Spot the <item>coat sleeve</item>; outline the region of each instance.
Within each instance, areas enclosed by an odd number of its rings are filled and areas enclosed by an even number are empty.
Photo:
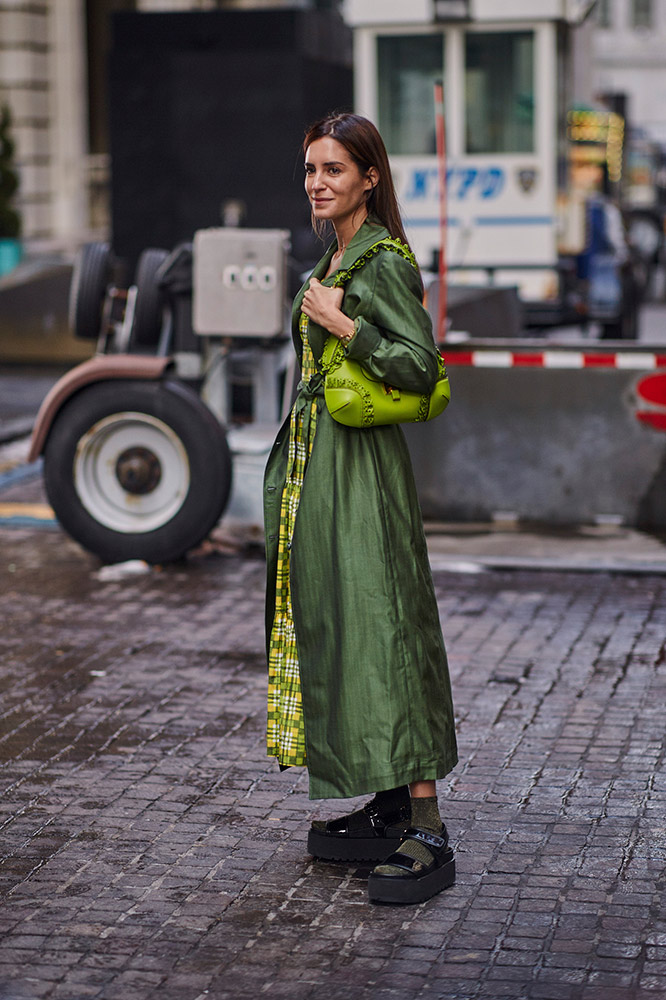
[[[438,376],[438,366],[430,316],[422,304],[422,291],[418,275],[411,263],[393,252],[380,252],[363,270],[363,292],[354,290],[352,281],[346,291],[343,309],[355,322],[356,332],[346,351],[347,356],[363,364],[366,369],[386,383],[408,391],[427,393],[432,391]]]

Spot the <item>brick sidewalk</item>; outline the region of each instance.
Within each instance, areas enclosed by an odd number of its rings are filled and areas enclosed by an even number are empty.
[[[279,773],[264,755],[263,564],[259,559],[210,558],[114,583],[96,579],[96,563],[58,532],[0,531],[2,550],[2,737],[0,745],[3,904],[0,913],[0,999],[241,1000],[252,998],[511,1000],[656,1000],[666,997],[665,818],[663,748],[666,660],[665,578],[543,573],[436,574],[459,721],[461,764],[440,787],[442,807],[458,854],[456,887],[418,908],[373,907],[366,902],[365,871],[311,860],[304,851],[310,817],[334,815],[341,803],[310,803],[302,770]]]

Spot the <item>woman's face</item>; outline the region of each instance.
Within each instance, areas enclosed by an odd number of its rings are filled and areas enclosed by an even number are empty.
[[[305,162],[305,189],[310,201],[314,216],[318,219],[330,221],[338,228],[348,223],[360,225],[367,213],[366,206],[367,194],[376,182],[376,171],[372,167],[365,176],[341,143],[328,135],[312,142],[306,151]]]

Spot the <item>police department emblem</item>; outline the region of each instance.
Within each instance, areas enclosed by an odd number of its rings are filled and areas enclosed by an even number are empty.
[[[516,170],[516,173],[518,182],[522,190],[526,193],[530,192],[533,188],[537,180],[538,172],[535,168],[524,168]]]

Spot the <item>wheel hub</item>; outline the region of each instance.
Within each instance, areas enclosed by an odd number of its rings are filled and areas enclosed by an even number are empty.
[[[182,508],[191,485],[190,466],[186,449],[177,432],[163,421],[143,411],[118,410],[96,422],[78,441],[74,463],[74,484],[82,505],[91,517],[106,528],[126,534],[151,532],[166,526]]]
[[[118,481],[126,492],[136,495],[144,495],[152,492],[158,485],[162,477],[162,469],[160,461],[154,453],[145,447],[135,446],[124,450],[118,458],[115,471]]]

